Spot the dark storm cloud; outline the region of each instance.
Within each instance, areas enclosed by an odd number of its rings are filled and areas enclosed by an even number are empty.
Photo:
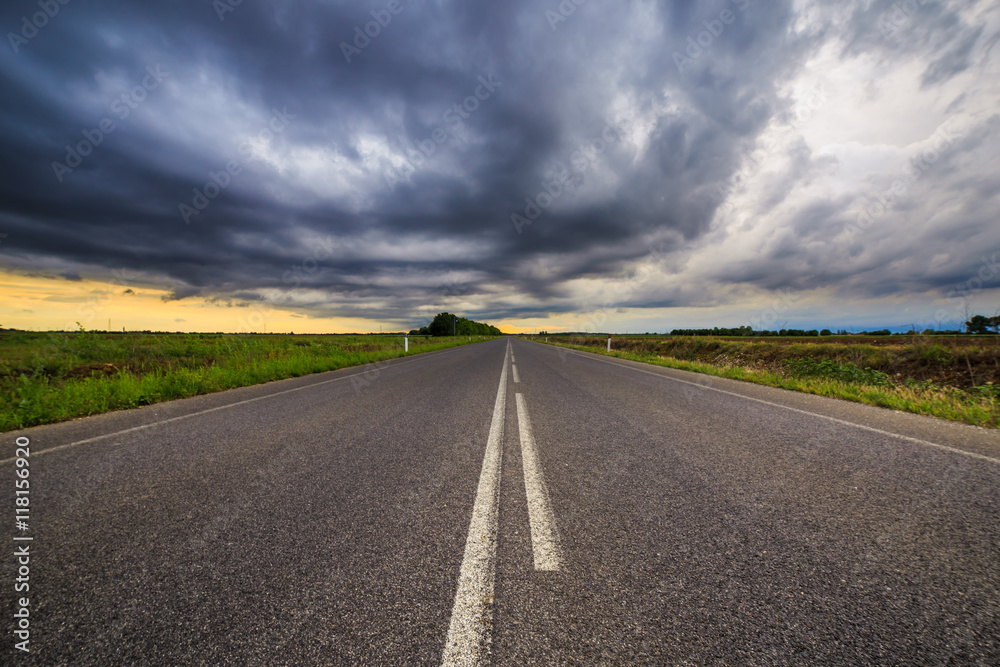
[[[72,0],[27,40],[9,39],[0,61],[6,95],[0,120],[0,228],[10,236],[3,246],[7,268],[62,275],[125,268],[141,275],[135,282],[168,289],[172,298],[260,300],[265,289],[300,293],[292,304],[311,315],[363,316],[410,323],[415,313],[460,297],[483,319],[564,312],[589,306],[569,301],[566,285],[577,278],[615,277],[659,242],[675,252],[706,233],[719,204],[714,190],[740,167],[741,157],[773,118],[789,111],[778,89],[826,39],[822,22],[807,32],[792,33],[790,2],[528,2],[401,2],[391,15],[386,0],[352,3],[244,2],[219,15],[213,2],[140,3]],[[922,83],[931,87],[970,67],[982,31],[930,2],[886,37],[878,22],[892,2],[853,13],[844,52],[917,49],[922,40],[933,44]],[[763,275],[754,263],[719,279],[782,287],[805,271],[824,281],[835,275],[797,243],[837,216],[836,203],[821,201],[803,211],[792,236],[771,255],[790,270]],[[674,56],[724,13],[734,18],[681,70]],[[18,36],[24,17],[39,11],[36,2],[16,1],[0,9],[0,26]],[[511,222],[547,192],[553,203],[519,232]],[[77,162],[67,149],[100,135],[100,143]],[[776,187],[768,207],[777,205],[796,184],[794,178]],[[635,300],[645,306],[677,303],[665,295]],[[816,162],[806,149],[800,159],[803,172]],[[594,148],[610,126],[616,137]],[[558,196],[551,185],[561,175]]]

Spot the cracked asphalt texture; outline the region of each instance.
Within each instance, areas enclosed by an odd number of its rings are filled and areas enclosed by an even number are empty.
[[[520,382],[508,375],[491,664],[1000,664],[1000,464],[824,419],[822,415],[1000,459],[1000,433],[880,409],[512,340]],[[12,456],[17,435],[31,438],[31,654],[16,652],[9,619],[0,658],[3,664],[129,665],[436,664],[443,649],[507,341],[499,340],[398,360],[4,434],[5,456]],[[514,395],[524,394],[562,545],[562,572],[534,572]],[[10,548],[3,560],[5,619],[13,618],[15,565]],[[13,508],[13,464],[3,463],[5,506]],[[94,436],[92,442],[41,453]],[[807,415],[744,396],[807,411]]]

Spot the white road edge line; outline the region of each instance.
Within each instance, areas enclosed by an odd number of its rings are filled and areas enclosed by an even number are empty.
[[[513,377],[513,382],[516,383],[520,383],[519,375],[517,369],[516,365],[512,362],[511,364],[511,368]]]
[[[534,563],[535,569],[541,571],[560,571],[562,562],[559,535],[557,531],[549,494],[537,452],[525,401],[521,393],[515,394],[522,455],[522,462],[532,540]]]
[[[906,441],[981,460],[1000,465],[1000,459],[928,441],[833,417],[741,394],[680,379],[603,359],[598,356],[578,352],[574,350],[579,356],[639,372],[648,374],[668,380],[681,383],[763,404],[781,408],[794,412],[815,417],[836,423],[900,439]]]
[[[472,513],[447,639],[442,658],[442,665],[485,665],[491,642],[499,497],[506,398],[507,364],[511,346],[508,340],[488,440]]]
[[[361,372],[321,381],[223,405],[117,431],[33,452],[31,457],[36,457],[46,453],[58,451],[102,440],[143,430],[157,426],[198,416],[290,393],[344,380],[371,372],[371,368]],[[446,350],[423,353],[391,365],[393,367],[427,359],[436,352],[441,352],[455,348],[446,348]],[[0,466],[12,462],[17,458],[0,459]],[[247,387],[258,386],[262,385],[248,385]],[[395,361],[391,359],[385,361]]]

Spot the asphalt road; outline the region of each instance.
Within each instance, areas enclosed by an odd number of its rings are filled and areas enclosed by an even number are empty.
[[[49,665],[560,664],[1000,664],[1000,434],[937,420],[505,339],[397,360],[2,435],[0,454],[8,547],[3,563],[5,631],[0,663]],[[17,563],[12,551],[30,545],[30,654],[14,649]],[[30,438],[30,529],[15,530],[15,437]]]

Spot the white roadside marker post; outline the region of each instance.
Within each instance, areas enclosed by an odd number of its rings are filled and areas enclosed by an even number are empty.
[[[408,352],[408,334],[404,334],[404,352]]]
[[[608,335],[607,348],[607,352],[609,352],[610,354],[611,348],[611,334]]]

